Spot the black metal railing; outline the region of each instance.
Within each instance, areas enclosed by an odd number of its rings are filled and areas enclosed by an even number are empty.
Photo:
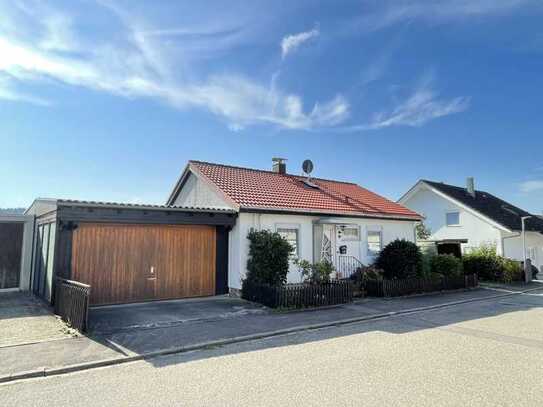
[[[312,284],[308,283],[292,284],[288,284],[281,286],[273,286],[246,281],[244,281],[242,292],[242,297],[247,300],[257,302],[272,308],[299,308],[324,306],[342,304],[351,302],[353,297],[353,286],[351,281],[333,281],[326,283]]]
[[[337,255],[336,258],[336,262],[335,266],[337,279],[347,279],[360,268],[364,266],[362,262],[354,256],[346,255]]]
[[[417,278],[390,280],[366,280],[362,283],[368,296],[385,297],[394,297],[421,293],[477,287],[479,283],[477,274],[464,275],[466,276],[433,278],[428,279],[422,278]]]
[[[73,328],[82,332],[86,331],[88,322],[88,315],[90,295],[91,286],[75,281],[57,278],[55,283],[54,304],[54,308],[55,314],[59,315],[63,320]]]

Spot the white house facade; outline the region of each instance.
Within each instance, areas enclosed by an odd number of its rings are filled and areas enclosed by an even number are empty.
[[[415,241],[415,227],[421,218],[418,214],[354,184],[327,180],[313,179],[309,182],[306,178],[287,174],[286,169],[275,166],[275,171],[266,171],[190,161],[170,197],[167,205],[232,209],[238,212],[236,223],[229,233],[228,252],[228,284],[231,290],[239,290],[246,274],[249,246],[247,236],[251,229],[277,231],[295,247],[295,257],[313,262],[325,259],[331,261],[340,275],[345,276],[355,271],[360,264],[371,264],[383,246],[396,239]],[[302,278],[296,266],[292,264],[287,278],[290,283],[301,282]]]
[[[532,260],[532,264],[541,269],[543,265],[543,220],[484,191],[475,190],[472,179],[469,179],[465,188],[426,180],[421,180],[400,199],[399,203],[415,211],[423,216],[425,226],[431,233],[429,240],[436,242],[439,251],[441,247],[444,252],[454,252],[455,245],[461,253],[469,252],[472,248],[484,245],[494,245],[498,254],[519,261],[523,261],[522,224],[521,218],[525,217],[526,256]]]

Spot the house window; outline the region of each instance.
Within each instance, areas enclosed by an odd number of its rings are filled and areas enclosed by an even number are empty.
[[[459,212],[450,212],[446,213],[446,222],[447,226],[459,226],[460,224],[460,216]]]
[[[378,255],[382,248],[382,232],[380,231],[368,231],[367,237],[368,249],[368,254],[369,256],[373,256]]]
[[[299,229],[295,228],[290,228],[278,227],[276,230],[282,237],[290,243],[294,250],[293,249],[292,255],[295,256],[299,256],[299,243],[298,245],[299,239]]]
[[[359,228],[355,226],[350,226],[342,228],[342,240],[345,241],[358,241],[360,240],[359,233]]]

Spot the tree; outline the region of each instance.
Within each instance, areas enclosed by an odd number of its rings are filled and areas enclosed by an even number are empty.
[[[417,239],[421,240],[425,240],[429,238],[431,235],[431,230],[426,227],[426,225],[422,222],[416,224],[416,233]]]

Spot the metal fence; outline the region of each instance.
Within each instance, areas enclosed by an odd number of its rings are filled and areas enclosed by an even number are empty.
[[[338,255],[336,258],[336,262],[335,266],[337,274],[337,279],[343,279],[348,278],[360,268],[364,266],[356,257],[347,255]]]
[[[90,294],[91,286],[71,280],[57,278],[55,282],[54,311],[58,315],[67,323],[72,327],[82,332],[86,331],[87,327]]]
[[[422,279],[416,278],[396,280],[368,280],[364,281],[363,285],[368,296],[385,297],[394,297],[420,293],[433,292],[466,288],[473,288],[478,286],[478,278],[477,274],[454,277],[446,277],[430,279]]]
[[[278,287],[246,281],[243,286],[242,293],[243,298],[252,301],[257,302],[272,308],[296,308],[315,307],[341,304],[351,302],[353,297],[353,284],[349,281],[332,281],[328,283],[312,284],[288,284]]]

